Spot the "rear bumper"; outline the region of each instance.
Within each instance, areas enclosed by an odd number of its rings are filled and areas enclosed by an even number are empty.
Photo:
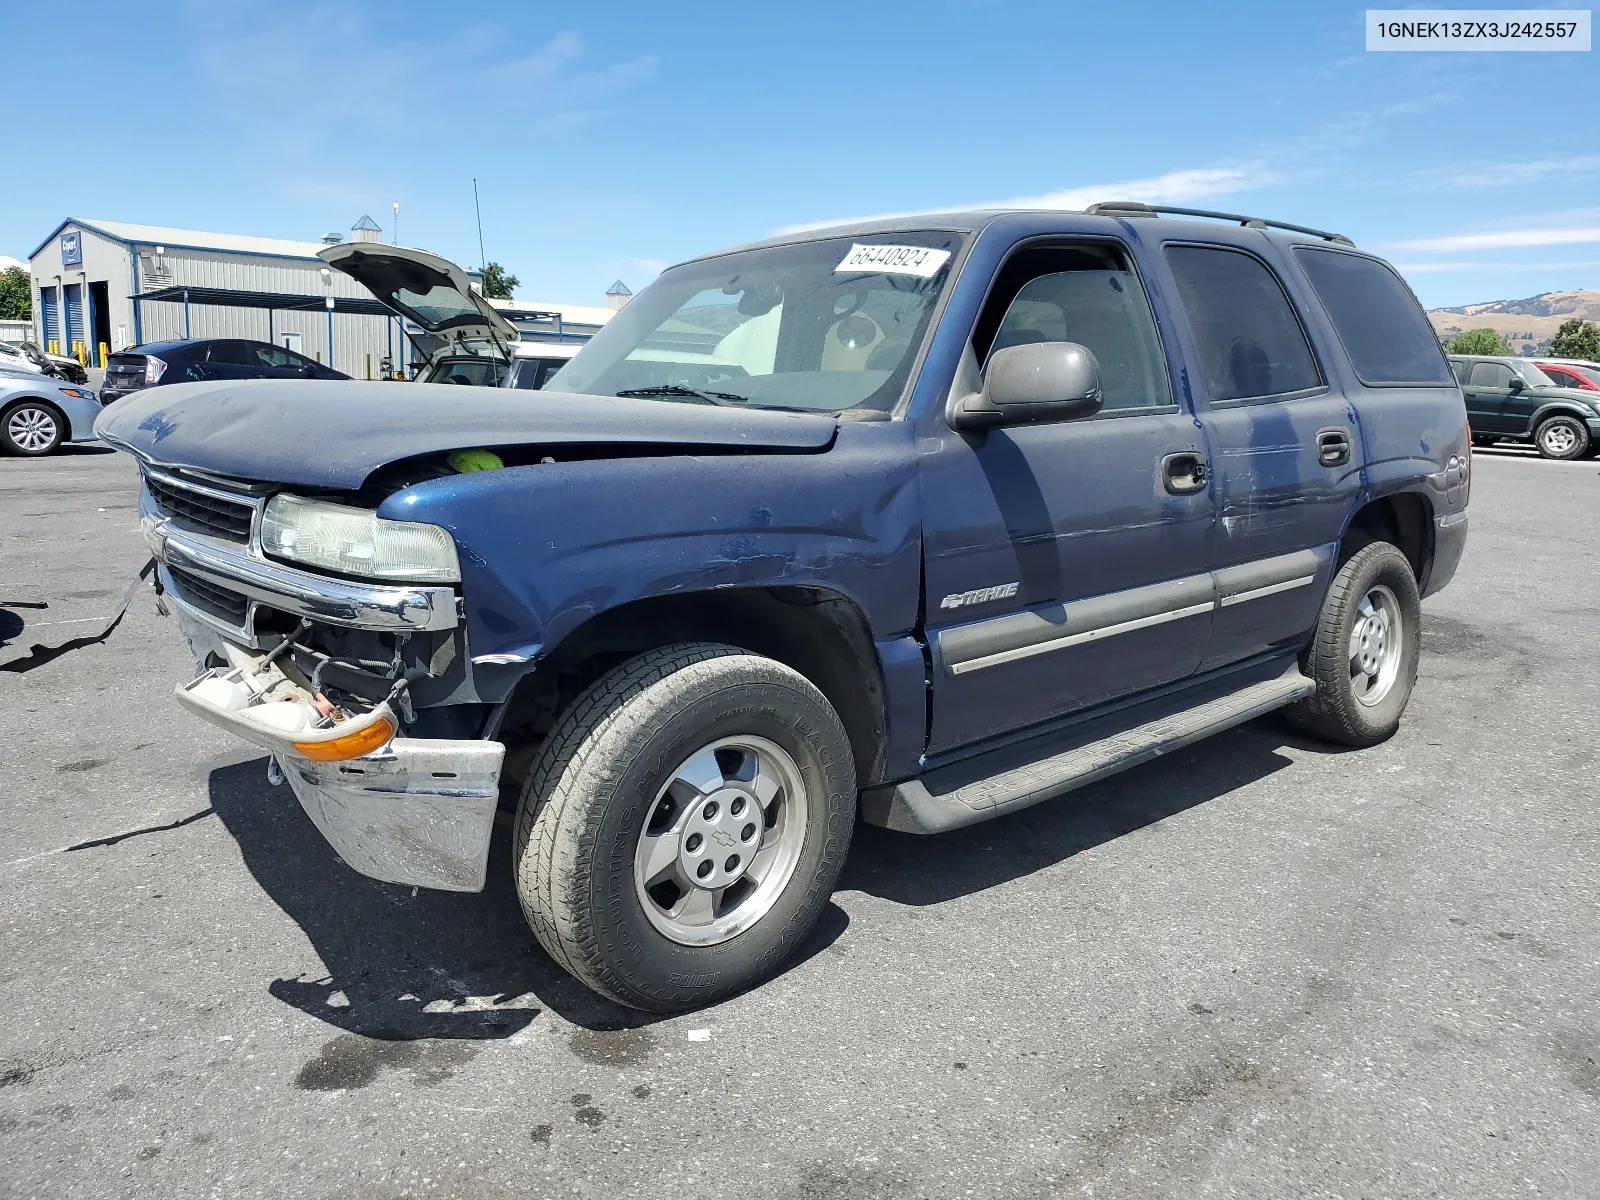
[[[1430,568],[1422,589],[1423,597],[1433,595],[1447,586],[1456,572],[1466,544],[1468,528],[1468,518],[1466,510],[1435,517],[1434,552]]]
[[[338,762],[312,761],[292,744],[310,733],[309,694],[273,666],[258,676],[252,672],[262,656],[233,650],[233,667],[211,669],[176,689],[176,699],[190,712],[271,752],[305,812],[345,863],[362,874],[387,882],[452,891],[479,892],[484,884],[504,750],[502,742],[396,738],[374,753]],[[351,719],[343,729],[391,716],[384,705],[372,713]]]

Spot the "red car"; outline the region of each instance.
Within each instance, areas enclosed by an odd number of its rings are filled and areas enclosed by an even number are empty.
[[[1587,391],[1600,391],[1600,366],[1572,361],[1558,362],[1541,362],[1536,363],[1537,367],[1560,386]]]

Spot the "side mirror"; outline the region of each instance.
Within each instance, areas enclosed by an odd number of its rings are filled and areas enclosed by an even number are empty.
[[[1082,345],[1068,342],[1044,342],[1009,347],[993,352],[986,366],[983,390],[951,407],[950,423],[956,429],[979,429],[1043,421],[1064,421],[1090,416],[1099,411],[1102,403],[1098,364],[1092,352]]]
[[[1515,394],[1525,389],[1525,382],[1518,376],[1514,376],[1509,386],[1510,393]]]

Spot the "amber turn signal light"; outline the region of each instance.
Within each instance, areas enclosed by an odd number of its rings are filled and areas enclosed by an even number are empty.
[[[358,757],[379,749],[390,741],[395,732],[395,726],[388,721],[381,718],[371,724],[355,732],[324,741],[291,742],[292,747],[306,758],[317,761],[339,761]]]

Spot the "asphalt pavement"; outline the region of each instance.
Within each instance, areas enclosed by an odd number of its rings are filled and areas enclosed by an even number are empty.
[[[1575,1197],[1600,1195],[1600,845],[1595,819],[1600,721],[1600,462],[1549,463],[1509,450],[1477,454],[1468,552],[1454,586],[1427,602],[1421,677],[1400,734],[1378,749],[1336,753],[1264,719],[1051,804],[931,840],[861,828],[841,888],[800,958],[768,985],[707,1011],[661,1020],[609,1006],[556,970],[525,927],[511,889],[503,829],[482,895],[430,893],[368,881],[340,863],[251,747],[181,714],[169,693],[191,671],[176,630],[143,594],[107,641],[92,641],[145,557],[136,529],[135,472],[125,458],[90,446],[43,461],[0,459],[0,667],[0,1196],[96,1196],[1115,1197]],[[32,644],[85,643],[26,673],[7,670]]]

